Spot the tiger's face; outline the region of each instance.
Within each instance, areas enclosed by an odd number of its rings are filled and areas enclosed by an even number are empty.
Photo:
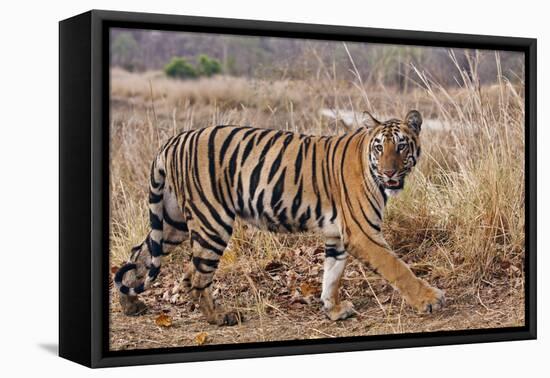
[[[391,195],[396,194],[404,187],[405,179],[417,162],[420,154],[420,145],[419,137],[422,121],[422,117],[418,111],[412,110],[406,116],[404,120],[393,119],[383,122],[378,121],[368,113],[366,113],[371,119],[370,132],[371,136],[367,150],[369,170],[371,174],[378,183],[383,186],[386,192]]]

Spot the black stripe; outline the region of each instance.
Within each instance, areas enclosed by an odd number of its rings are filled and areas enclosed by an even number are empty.
[[[256,207],[259,218],[260,217],[263,215],[264,211],[264,202],[263,204],[264,198],[264,194],[265,190],[263,189],[262,189],[259,195],[256,203]]]
[[[234,206],[232,202],[231,204],[231,208],[228,203],[228,198],[232,201],[231,195],[228,196],[224,195],[223,186],[225,182],[226,175],[224,170],[224,178],[223,183],[221,179],[218,182],[218,190],[220,194],[220,202],[222,206],[226,212],[231,218],[232,219],[234,219],[235,215],[234,210],[233,212]]]
[[[293,200],[291,210],[292,218],[295,219],[300,206],[301,206],[302,202],[303,184],[303,178],[302,178],[299,185],[295,196]]]
[[[280,225],[282,225],[288,232],[292,232],[292,228],[290,224],[288,224],[287,220],[288,218],[286,212],[286,208],[284,208],[277,216]]]
[[[156,279],[160,271],[160,266],[158,267],[152,266],[149,270],[148,275],[153,281]]]
[[[226,188],[228,194],[227,197],[229,200],[231,204],[232,209],[235,209],[235,204],[233,198],[233,189],[231,184],[230,181],[228,169],[227,168],[224,172],[224,180]],[[234,213],[233,216],[234,218]]]
[[[215,148],[215,138],[217,133],[220,128],[216,127],[211,132],[208,138],[207,149],[208,162],[210,183],[211,189],[213,193],[215,199],[219,202],[219,195],[217,190],[216,181],[216,171]]]
[[[337,216],[337,210],[335,202],[332,198],[331,200],[332,210],[332,216],[330,220],[330,222],[334,222]]]
[[[238,154],[240,149],[240,145],[238,145],[235,149],[229,161],[229,166],[228,164],[229,172],[229,176],[231,180],[231,188],[234,184],[234,179],[237,167],[237,163],[236,165]]]
[[[192,241],[196,241],[201,247],[216,254],[220,256],[223,254],[224,250],[216,247],[211,244],[203,238],[200,234],[195,231],[191,231],[191,239]]]
[[[254,135],[248,142],[245,147],[243,151],[243,153],[241,157],[241,167],[243,166],[252,150],[254,146],[254,142],[256,138],[256,135]]]
[[[303,157],[303,145],[301,142],[299,149],[296,159],[295,164],[295,171],[294,182],[296,185],[300,176],[301,172]]]
[[[254,168],[252,172],[250,177],[249,196],[250,202],[253,199],[260,179],[261,174],[265,161],[267,155],[273,145],[281,135],[281,133],[276,134],[276,135],[266,142],[260,154],[259,162]],[[253,212],[252,207],[251,210]]]
[[[286,173],[286,167],[285,167],[282,172],[277,182],[274,186],[272,193],[271,202],[271,207],[274,208],[279,201],[280,201],[284,190],[284,185]]]
[[[192,262],[196,270],[201,273],[206,274],[214,272],[217,269],[219,262],[218,260],[214,260],[206,259],[194,256],[192,259]],[[206,270],[202,268],[202,264],[213,269],[210,270]]]
[[[163,212],[164,214],[164,221],[171,226],[176,229],[183,232],[188,232],[188,227],[186,222],[178,221],[175,220],[170,217],[168,212],[165,208]]]
[[[307,207],[307,209],[299,218],[299,230],[302,231],[306,231],[307,229],[307,222],[311,217],[311,211],[310,207]]]
[[[163,240],[163,245],[166,244],[171,245],[175,245],[175,246],[179,245],[184,241],[171,240],[167,239],[169,240]]]
[[[311,138],[312,137],[308,136],[304,139],[303,144],[304,142],[304,157],[308,158],[307,157],[308,153],[310,144],[311,142]]]
[[[125,274],[129,271],[133,270],[137,268],[137,265],[133,263],[128,263],[123,266],[117,271],[115,275],[114,280],[117,283],[121,283]]]
[[[192,214],[197,216],[199,219],[202,225],[206,227],[212,232],[216,233],[217,231],[213,225],[210,222],[206,215],[202,213],[202,211],[197,208],[194,202],[188,202],[189,207],[191,208],[191,212]]]
[[[275,130],[267,129],[263,131],[262,131],[258,137],[257,142],[256,140],[256,145],[259,145],[261,141],[265,136],[274,131]]]
[[[329,247],[325,249],[325,256],[335,258],[340,256],[346,253],[346,251],[345,250],[341,251],[339,251],[335,248]]]
[[[241,141],[244,141],[249,135],[258,131],[258,129],[254,128],[250,128],[249,130],[244,133],[241,139]]]
[[[210,233],[207,231],[202,227],[201,226],[201,231],[212,241],[216,243],[225,249],[228,243],[217,234],[214,234]]]
[[[241,175],[239,174],[237,185],[237,191],[236,189],[237,195],[237,205],[238,211],[242,212],[240,213],[244,212],[244,208],[243,189],[243,185]]]
[[[362,207],[360,207],[361,212],[363,216],[369,225],[377,231],[380,232],[381,230],[380,226],[371,221],[365,213]]]
[[[134,288],[134,292],[137,294],[139,294],[145,291],[144,283],[141,283],[141,284]]]
[[[155,158],[152,163],[150,173],[150,183],[151,187],[157,189],[155,190],[160,190],[160,187],[161,183],[157,183],[154,178],[154,174],[156,169],[156,158]]]
[[[161,240],[160,244],[151,238],[149,238],[150,248],[151,256],[156,257],[162,256],[163,252],[162,251],[161,243],[162,245],[162,240]]]
[[[380,211],[377,206],[373,203],[368,193],[365,193],[366,196],[371,206],[371,207],[376,214],[379,220],[382,220],[382,215]]]
[[[324,216],[322,216],[319,218],[317,223],[319,228],[323,228],[324,226]]]
[[[156,215],[153,211],[149,210],[150,225],[153,230],[162,230],[163,226],[162,220]]]
[[[279,168],[285,152],[289,143],[291,142],[293,138],[293,134],[292,134],[287,135],[287,136],[283,142],[283,145],[280,150],[278,154],[271,167],[268,177],[268,184],[270,183],[275,175]],[[284,134],[279,134],[282,135]]]
[[[337,149],[337,148],[340,143],[346,136],[345,134],[337,139],[335,144],[334,144],[332,152],[332,156],[330,160],[330,163],[333,170],[334,168],[334,162]],[[344,161],[343,157],[341,158],[342,162]],[[330,177],[329,175],[329,179],[330,181]],[[349,139],[348,142],[349,144]]]
[[[149,203],[151,204],[155,204],[161,202],[163,198],[163,194],[158,195],[154,193],[151,191],[149,191]]]
[[[248,201],[249,216],[253,218],[255,218],[255,211],[252,199],[253,198],[249,198]]]
[[[249,127],[237,127],[239,128],[235,128],[229,133],[224,141],[220,150],[219,157],[219,166],[223,165],[225,155],[235,135],[240,131]]]

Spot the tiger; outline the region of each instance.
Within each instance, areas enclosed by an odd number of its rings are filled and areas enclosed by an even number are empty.
[[[378,120],[367,111],[363,126],[341,135],[314,136],[279,130],[230,125],[212,126],[183,132],[169,139],[152,162],[149,184],[149,209],[150,231],[143,242],[132,249],[128,262],[117,271],[114,278],[123,312],[127,315],[138,315],[146,312],[146,305],[137,296],[148,289],[159,275],[162,257],[186,240],[190,240],[192,256],[183,273],[183,284],[208,323],[231,326],[241,322],[242,316],[238,311],[226,310],[214,300],[212,293],[213,278],[238,218],[248,224],[271,231],[288,233],[312,231],[325,237],[325,256],[321,294],[322,310],[331,321],[343,320],[357,313],[351,301],[339,299],[340,282],[350,255],[388,281],[416,311],[427,314],[440,309],[445,305],[444,292],[420,278],[393,252],[384,238],[381,227],[388,196],[397,195],[403,188],[407,177],[418,161],[421,153],[420,140],[422,117],[418,110],[410,110],[403,119]]]

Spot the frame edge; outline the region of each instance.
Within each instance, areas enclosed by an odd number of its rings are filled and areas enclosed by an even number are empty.
[[[90,329],[92,324],[90,294],[91,265],[90,256],[90,180],[90,120],[91,114],[90,103],[91,93],[90,56],[91,52],[90,27],[91,13],[89,12],[59,22],[59,356],[83,365],[90,366],[90,347],[92,340]]]

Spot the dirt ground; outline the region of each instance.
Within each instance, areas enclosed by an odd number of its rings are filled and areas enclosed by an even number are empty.
[[[383,279],[365,269],[356,260],[349,263],[343,280],[342,297],[355,303],[356,315],[346,321],[332,322],[323,315],[319,296],[322,274],[322,247],[304,247],[261,266],[223,261],[213,289],[218,301],[227,308],[237,309],[245,316],[242,323],[232,327],[218,327],[207,323],[188,295],[181,291],[179,281],[188,251],[186,243],[171,261],[166,262],[156,286],[142,297],[149,307],[147,313],[138,317],[127,317],[122,312],[115,293],[111,292],[111,306],[110,343],[112,350],[175,347],[208,344],[227,344],[251,342],[326,338],[371,335],[523,326],[524,322],[523,277],[516,269],[509,265],[507,274],[491,282],[484,282],[478,287],[466,287],[461,290],[451,283],[452,278],[430,279],[434,268],[412,263],[414,272],[446,291],[447,305],[443,310],[433,314],[418,315]],[[168,327],[155,324],[160,315],[172,324]]]

